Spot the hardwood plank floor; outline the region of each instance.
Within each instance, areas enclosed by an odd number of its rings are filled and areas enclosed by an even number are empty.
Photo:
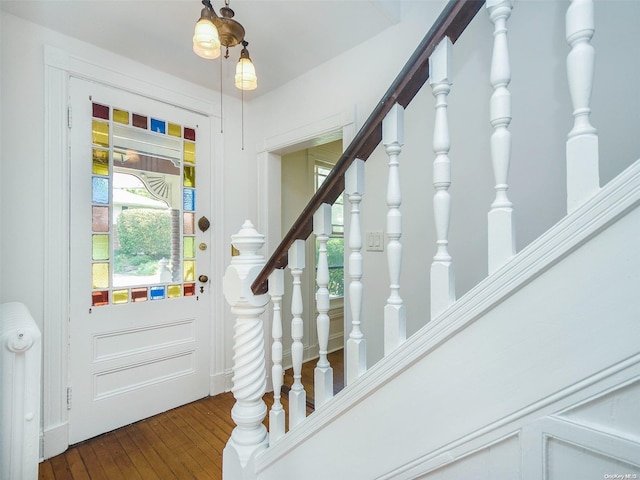
[[[173,479],[222,480],[222,451],[235,425],[230,416],[231,409],[235,401],[231,392],[202,399],[72,446],[66,452],[41,463],[39,467],[39,480],[168,480]],[[334,371],[334,390],[337,394],[344,386],[344,366],[343,349],[329,354],[329,360]],[[313,386],[314,370],[317,359],[303,364],[302,380],[307,392],[307,414],[313,413]],[[293,371],[286,370],[282,401],[284,408],[288,409],[287,395],[293,380]],[[273,393],[267,393],[264,398],[269,409],[273,402]],[[264,422],[268,428],[268,415]]]

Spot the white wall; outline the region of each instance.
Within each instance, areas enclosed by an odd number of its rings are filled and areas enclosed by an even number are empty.
[[[565,40],[564,21],[567,2],[517,1],[508,24],[512,73],[513,120],[510,127],[513,142],[509,197],[513,203],[518,252],[566,214],[566,177],[564,161],[565,140],[572,123],[572,109],[567,86],[565,60],[569,48]],[[489,100],[492,90],[488,77],[494,29],[484,7],[454,47],[453,87],[448,101],[452,146],[452,216],[450,230],[450,252],[453,257],[458,298],[487,275],[487,215],[495,193],[489,146],[492,128],[489,122]],[[402,22],[278,90],[253,101],[253,125],[263,125],[262,134],[266,139],[301,125],[312,125],[348,104],[355,105],[357,122],[361,124],[431,24],[441,3],[405,2]],[[596,51],[596,68],[591,120],[600,133],[601,183],[605,183],[640,156],[640,139],[637,134],[640,97],[635,86],[640,75],[640,59],[628,52],[640,43],[640,35],[634,23],[640,14],[639,2],[596,1],[596,34],[593,41]],[[403,197],[403,263],[400,292],[407,306],[407,333],[412,334],[427,322],[430,309],[428,273],[435,248],[432,206],[432,139],[434,99],[427,84],[406,111],[405,147],[399,161]],[[368,343],[368,359],[370,365],[382,356],[382,308],[388,295],[386,254],[365,252],[363,329]],[[387,206],[385,202],[387,159],[380,146],[367,162],[366,193],[362,203],[363,231],[385,230]]]

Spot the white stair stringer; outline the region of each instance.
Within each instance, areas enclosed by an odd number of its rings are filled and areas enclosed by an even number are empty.
[[[606,449],[579,443],[545,431],[547,425],[575,425],[558,413],[604,395],[620,396],[625,388],[640,388],[640,201],[640,161],[636,162],[497,271],[460,298],[454,305],[407,340],[326,405],[260,455],[256,461],[257,479],[289,478],[296,471],[306,480],[322,479],[429,478],[448,468],[462,468],[474,459],[491,464],[484,456],[493,450],[503,464],[493,468],[496,473],[473,478],[543,478],[542,469],[568,468],[549,459],[582,458],[597,449],[590,463],[622,471],[603,473],[640,474],[639,467],[629,457],[640,451],[640,420],[624,410],[638,430],[625,436],[578,420],[574,431],[589,431],[605,445],[623,437],[625,456],[607,455]],[[622,402],[640,412],[633,400],[640,394]],[[515,474],[505,473],[510,464],[511,457]]]

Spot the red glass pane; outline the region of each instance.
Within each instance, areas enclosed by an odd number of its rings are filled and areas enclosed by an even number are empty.
[[[184,296],[194,296],[195,294],[195,290],[196,286],[194,283],[190,283],[188,284],[184,284]]]
[[[132,120],[133,126],[141,128],[147,129],[148,127],[147,117],[137,114],[134,113],[132,116]]]
[[[92,206],[92,228],[93,232],[109,232],[109,207],[105,206]]]
[[[101,105],[102,104],[93,103],[93,117],[102,119],[109,120],[109,106]]]
[[[195,217],[194,213],[190,212],[183,212],[183,234],[188,235],[195,235]]]
[[[136,302],[147,301],[148,299],[148,290],[145,286],[145,288],[135,288],[131,289],[131,296],[132,302]]]
[[[184,130],[184,138],[188,140],[195,141],[196,141],[196,136],[195,129],[185,127]]]
[[[108,305],[109,301],[109,292],[107,291],[94,291],[96,292],[92,292],[92,306],[99,306]]]

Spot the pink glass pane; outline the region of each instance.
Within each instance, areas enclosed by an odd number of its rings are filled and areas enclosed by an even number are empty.
[[[136,302],[147,301],[148,299],[148,290],[145,286],[145,288],[135,288],[131,289],[131,298],[132,302]]]
[[[94,291],[96,292],[92,292],[92,306],[101,306],[108,305],[109,301],[109,292],[107,291]]]
[[[108,120],[109,118],[109,107],[101,104],[93,103],[92,106],[93,106],[92,111],[93,109],[93,117]]]
[[[93,214],[92,227],[93,232],[109,232],[109,207],[105,206],[93,206],[92,209]]]
[[[195,235],[195,214],[192,212],[183,212],[183,234],[188,235]]]
[[[133,126],[141,128],[147,129],[148,125],[147,118],[148,117],[133,113],[132,117],[133,121]]]
[[[184,287],[184,296],[191,296],[195,295],[195,287],[196,287],[194,283],[189,283],[191,284],[185,284]]]
[[[184,138],[187,140],[196,141],[196,134],[194,129],[185,127],[184,130]]]

